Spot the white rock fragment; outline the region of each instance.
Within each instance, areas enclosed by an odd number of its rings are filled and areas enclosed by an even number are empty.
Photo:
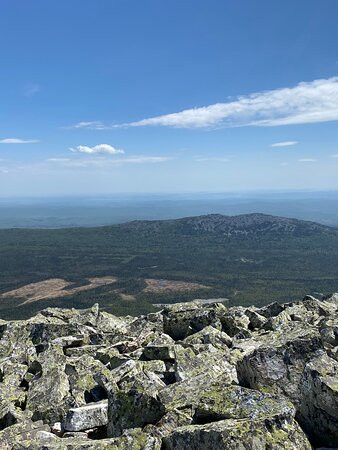
[[[93,428],[107,425],[108,421],[108,417],[107,413],[108,409],[108,400],[101,400],[103,401],[88,404],[84,406],[77,408],[72,408],[68,411],[63,427],[65,431],[82,431]]]

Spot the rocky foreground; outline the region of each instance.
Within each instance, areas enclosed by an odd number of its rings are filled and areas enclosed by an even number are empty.
[[[314,447],[338,447],[338,293],[321,300],[309,296],[300,302],[281,305],[275,303],[262,308],[226,307],[221,303],[203,304],[196,302],[172,305],[147,316],[118,318],[99,310],[97,305],[89,310],[46,309],[28,321],[0,321],[0,449],[124,449],[128,450],[257,449],[310,449]]]

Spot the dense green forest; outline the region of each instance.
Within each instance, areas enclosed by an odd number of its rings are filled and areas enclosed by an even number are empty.
[[[157,310],[153,303],[167,303],[200,298],[227,297],[232,305],[262,305],[272,301],[287,301],[300,298],[307,293],[318,292],[326,293],[338,290],[338,234],[337,230],[300,228],[301,232],[280,232],[271,230],[243,235],[227,235],[221,232],[195,229],[179,221],[168,221],[168,225],[156,227],[150,222],[140,226],[117,225],[97,228],[80,228],[48,230],[9,229],[0,231],[0,294],[27,284],[51,278],[61,278],[78,284],[85,283],[86,277],[115,276],[119,279],[113,286],[102,286],[90,291],[79,292],[73,296],[40,301],[20,306],[22,299],[3,296],[0,300],[0,318],[19,318],[26,317],[48,306],[85,308],[97,302],[107,311],[120,315],[145,313]],[[163,294],[144,292],[146,278],[181,280],[211,286],[208,290],[203,289],[190,292],[170,293]],[[123,300],[117,291],[135,296],[135,300]]]

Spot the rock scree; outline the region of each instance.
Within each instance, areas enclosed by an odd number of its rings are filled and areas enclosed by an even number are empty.
[[[190,302],[167,305],[161,311],[140,317],[116,317],[100,310],[97,304],[86,310],[48,308],[30,319],[21,321],[0,321],[0,449],[42,449],[74,450],[79,449],[155,450],[286,449],[338,448],[338,293],[319,299],[307,295],[302,301],[283,304],[273,303],[262,308],[250,307],[227,307],[221,303]]]

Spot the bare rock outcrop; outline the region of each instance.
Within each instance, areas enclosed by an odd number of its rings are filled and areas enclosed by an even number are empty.
[[[246,307],[228,308],[222,304],[194,302],[167,306],[159,312],[136,318],[119,318],[100,311],[97,305],[88,310],[47,309],[26,321],[0,321],[0,447],[4,449],[59,449],[178,450],[246,448],[255,449],[310,449],[314,447],[338,448],[338,294],[320,300],[307,296],[301,301],[282,305],[274,303],[262,308]]]

